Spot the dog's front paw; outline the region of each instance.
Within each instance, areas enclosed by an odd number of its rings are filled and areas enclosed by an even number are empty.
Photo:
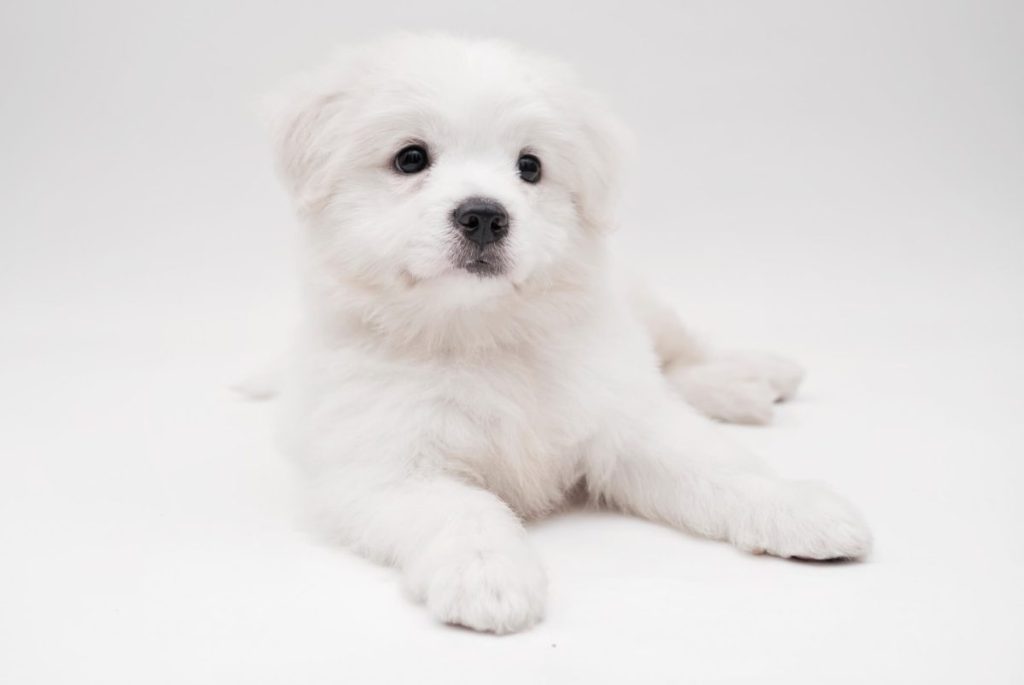
[[[797,364],[771,354],[748,352],[738,352],[724,355],[710,362],[671,370],[668,377],[689,404],[707,416],[724,422],[762,425],[771,422],[775,403],[789,399],[795,394],[803,378],[803,371]]]
[[[859,559],[868,555],[872,545],[872,535],[860,514],[853,505],[823,485],[815,482],[790,481],[779,483],[761,497],[755,498],[750,508],[732,528],[730,536],[733,543],[739,548],[756,553],[766,553],[781,557],[818,560]]]
[[[443,622],[467,627],[476,630],[501,634],[520,631],[536,623],[543,617],[547,583],[543,568],[533,551],[523,544],[504,549],[492,548],[486,550],[472,549],[456,550],[432,555],[410,570],[408,581],[411,590],[422,599],[433,616]]]

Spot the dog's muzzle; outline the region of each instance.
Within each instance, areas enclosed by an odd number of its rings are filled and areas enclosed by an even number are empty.
[[[500,244],[508,234],[510,223],[509,215],[501,203],[493,199],[481,197],[471,197],[461,202],[452,213],[452,221],[464,240],[463,247],[460,251],[460,266],[473,273],[481,275],[497,275],[504,271],[505,265]]]

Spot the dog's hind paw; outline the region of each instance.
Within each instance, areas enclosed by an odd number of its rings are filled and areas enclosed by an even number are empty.
[[[772,422],[775,403],[789,399],[794,396],[803,378],[803,370],[797,364],[771,354],[748,352],[737,352],[718,357],[710,362],[668,370],[667,377],[686,401],[703,414],[723,422],[762,425]]]

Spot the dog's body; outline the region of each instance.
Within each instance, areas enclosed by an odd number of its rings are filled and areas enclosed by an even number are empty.
[[[306,227],[306,318],[286,388],[288,442],[309,475],[315,507],[327,529],[372,559],[399,566],[411,592],[442,620],[496,633],[520,629],[538,620],[543,612],[545,573],[526,540],[521,519],[544,516],[580,487],[595,501],[756,551],[815,559],[860,557],[868,551],[871,536],[852,506],[821,486],[780,480],[685,403],[721,420],[761,423],[770,419],[772,403],[794,392],[801,376],[795,365],[766,355],[717,355],[695,342],[675,316],[613,267],[606,238],[612,214],[618,127],[600,104],[579,88],[565,68],[497,43],[403,36],[354,51],[337,64],[305,80],[277,117],[279,161]]]

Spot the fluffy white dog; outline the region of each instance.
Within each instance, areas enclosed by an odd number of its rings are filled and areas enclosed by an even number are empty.
[[[286,437],[309,479],[317,513],[331,532],[360,553],[400,569],[407,587],[439,620],[497,633],[521,630],[543,617],[546,585],[543,567],[528,541],[522,522],[562,507],[570,493],[584,491],[590,500],[757,552],[812,559],[857,558],[868,553],[872,537],[853,506],[821,485],[780,479],[695,410],[721,420],[762,424],[771,418],[772,404],[793,394],[801,378],[799,367],[769,355],[718,355],[695,342],[672,312],[614,273],[606,238],[611,226],[622,129],[600,102],[580,86],[566,67],[500,42],[403,35],[351,50],[327,67],[302,77],[282,98],[274,117],[276,155],[304,228],[305,319],[286,387]]]

